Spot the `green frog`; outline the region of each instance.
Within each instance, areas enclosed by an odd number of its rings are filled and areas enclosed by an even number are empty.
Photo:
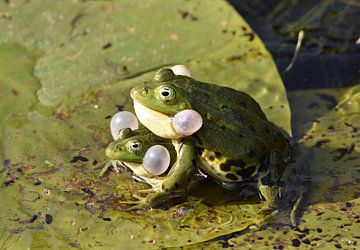
[[[209,175],[222,186],[229,189],[238,188],[247,183],[256,183],[261,197],[265,200],[268,207],[273,208],[277,207],[285,189],[280,180],[292,150],[288,137],[279,127],[267,120],[266,116],[257,102],[246,93],[229,88],[213,84],[200,82],[186,76],[176,75],[169,69],[160,69],[155,75],[154,80],[133,88],[130,94],[134,102],[134,108],[137,116],[141,123],[157,136],[170,139],[180,145],[185,141],[189,148],[196,151],[198,167]],[[173,125],[173,117],[180,112],[188,109],[194,110],[201,115],[202,125],[200,129],[189,137],[179,134]],[[173,175],[179,177],[190,164],[184,165],[179,164],[173,171]],[[180,155],[182,149],[180,149],[178,155]]]
[[[145,128],[141,128],[134,130],[128,128],[124,128],[120,132],[116,140],[108,145],[106,149],[106,156],[112,161],[112,165],[116,167],[119,165],[124,166],[133,172],[133,177],[138,180],[149,184],[152,188],[140,191],[148,194],[145,198],[137,196],[139,200],[138,205],[132,207],[137,208],[144,206],[153,206],[157,199],[171,192],[184,194],[190,180],[197,170],[196,162],[197,158],[196,152],[192,143],[188,143],[186,140],[180,144],[168,139],[162,138],[154,134],[149,130]],[[145,167],[143,161],[147,151],[154,145],[161,145],[169,152],[170,158],[170,165],[163,173],[157,174]],[[133,204],[138,202],[129,202]]]

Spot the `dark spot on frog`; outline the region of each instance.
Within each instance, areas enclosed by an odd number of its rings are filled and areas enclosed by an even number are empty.
[[[101,219],[105,220],[103,221],[112,221],[112,219],[110,218],[105,217]]]
[[[247,108],[247,103],[243,101],[241,101],[240,100],[239,105],[245,109]]]
[[[220,163],[220,168],[222,171],[229,172],[231,169],[230,164],[229,166],[226,162],[221,164]]]
[[[342,247],[340,243],[336,243],[335,246],[336,248],[341,249]]]
[[[106,43],[106,44],[102,46],[102,49],[106,50],[107,49],[112,47],[112,44],[110,42]]]
[[[75,156],[71,159],[73,160],[70,160],[70,163],[75,163],[79,161],[83,162],[87,162],[88,160],[86,157],[82,156]]]
[[[215,160],[215,156],[212,155],[208,157],[209,161],[214,161]]]
[[[239,168],[244,168],[246,166],[246,162],[245,162],[242,160],[229,160],[225,162],[227,163],[227,164],[231,166],[235,166]]]
[[[352,128],[352,132],[354,133],[358,132],[358,128],[357,127],[353,127],[353,125],[349,123],[345,122],[344,123],[345,125],[351,128]]]
[[[109,119],[113,116],[109,115],[104,117],[106,118],[104,119]]]
[[[298,239],[293,239],[292,242],[292,246],[297,247],[299,247],[301,243],[302,242]]]
[[[124,105],[115,105],[118,111],[123,111],[124,107]]]
[[[220,158],[222,156],[221,153],[216,151],[215,153],[215,157],[218,158]]]
[[[93,166],[97,165],[98,162],[95,158],[92,163]]]
[[[238,180],[238,177],[235,175],[231,173],[229,173],[225,175],[225,177],[231,180],[236,181]]]
[[[319,148],[323,147],[321,146],[328,143],[329,142],[331,141],[328,139],[322,139],[324,140],[319,140],[315,143],[314,147]]]
[[[353,144],[348,148],[340,148],[336,150],[330,152],[330,153],[334,153],[338,152],[339,154],[338,156],[334,156],[333,159],[335,161],[341,160],[346,154],[351,154],[353,151],[355,147],[355,145]]]
[[[256,166],[252,165],[253,166],[249,166],[243,169],[237,170],[236,173],[244,179],[251,177],[255,170],[256,170]]]
[[[176,181],[174,185],[177,190],[180,186]]]
[[[53,216],[47,213],[46,212],[45,219],[46,224],[51,224],[53,220]]]
[[[330,95],[317,93],[316,95],[327,102],[327,107],[329,110],[333,108],[337,105],[337,103],[336,99],[332,96]]]
[[[196,150],[195,148],[197,155],[202,155],[202,154],[204,150],[203,148],[197,147],[196,146]]]
[[[304,244],[308,244],[307,245],[311,243],[309,239],[305,239],[302,241]]]
[[[192,160],[192,165],[195,166],[197,166],[197,160],[195,159]]]

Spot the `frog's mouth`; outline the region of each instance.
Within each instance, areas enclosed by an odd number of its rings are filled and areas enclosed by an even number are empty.
[[[134,100],[134,106],[135,112],[140,122],[152,132],[158,136],[163,138],[178,139],[182,137],[181,135],[176,132],[173,126],[173,122],[172,120],[173,116],[167,115],[157,111],[151,109]]]

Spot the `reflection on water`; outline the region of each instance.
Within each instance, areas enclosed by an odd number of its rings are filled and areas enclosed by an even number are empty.
[[[360,36],[360,6],[359,1],[349,0],[340,1],[336,0],[306,1],[273,0],[269,1],[244,1],[228,0],[249,23],[261,38],[273,56],[288,90],[319,88],[328,88],[350,86],[358,83],[360,78],[360,45],[356,43]],[[301,49],[295,64],[291,71],[284,73],[292,58],[297,41],[297,33],[301,30],[305,30],[305,35]]]

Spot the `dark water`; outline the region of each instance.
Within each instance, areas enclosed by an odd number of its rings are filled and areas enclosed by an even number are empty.
[[[228,0],[253,28],[261,38],[273,56],[287,89],[292,90],[319,88],[332,88],[350,86],[360,83],[360,40],[356,42],[360,37],[360,0],[345,0],[341,1],[329,0],[323,0],[319,1],[307,0],[298,1],[294,0],[274,0],[264,1],[256,0],[250,1]],[[297,41],[297,35],[300,30],[305,30],[305,35],[297,59],[291,70],[285,72],[293,57]]]

